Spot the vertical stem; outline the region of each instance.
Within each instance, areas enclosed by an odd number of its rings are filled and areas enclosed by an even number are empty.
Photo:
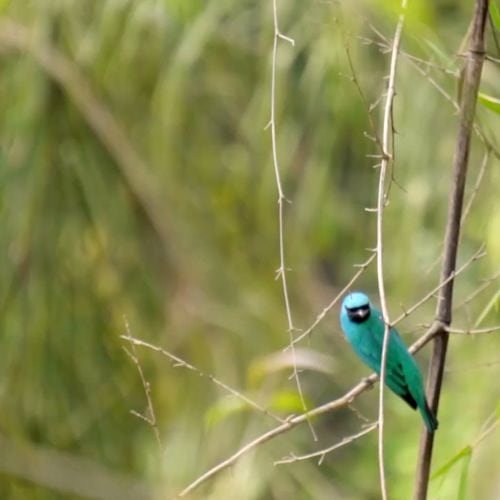
[[[476,0],[472,27],[464,73],[464,79],[460,101],[459,126],[453,163],[452,189],[450,193],[441,276],[442,283],[454,273],[458,248],[465,185],[470,147],[470,142],[476,103],[485,51],[484,40],[485,25],[488,13],[488,0]],[[443,287],[437,303],[436,318],[442,327],[434,342],[429,373],[428,388],[429,403],[433,412],[437,414],[441,390],[449,336],[446,328],[451,322],[454,279],[450,279]],[[425,500],[427,494],[434,435],[424,430],[421,441],[414,496],[415,500]]]
[[[293,46],[295,42],[293,39],[282,34],[279,28],[277,2],[277,0],[272,0],[273,12],[274,36],[272,56],[271,87],[271,116],[268,125],[271,131],[272,153],[273,165],[278,196],[278,217],[280,266],[277,272],[277,279],[281,280],[289,334],[289,344],[292,356],[293,370],[292,376],[295,380],[296,387],[300,398],[303,411],[307,413],[307,408],[297,367],[294,340],[294,332],[295,330],[289,296],[286,271],[285,258],[284,225],[284,203],[287,201],[283,190],[280,171],[277,148],[277,139],[275,114],[276,106],[276,80],[277,64],[278,44],[280,39],[288,42]],[[316,441],[317,437],[311,422],[307,420],[314,440]]]
[[[383,500],[387,500],[387,490],[385,477],[384,454],[384,384],[386,376],[386,362],[388,345],[390,333],[390,322],[385,293],[383,266],[383,215],[385,203],[385,181],[389,164],[393,157],[392,153],[395,145],[391,144],[391,135],[393,131],[393,124],[392,120],[397,62],[405,16],[405,11],[407,4],[407,0],[402,0],[402,12],[399,17],[392,46],[389,76],[384,112],[382,138],[382,159],[380,168],[377,203],[377,243],[376,247],[377,263],[377,276],[380,301],[385,328],[382,348],[380,380],[379,399],[378,438],[378,455],[381,495]]]

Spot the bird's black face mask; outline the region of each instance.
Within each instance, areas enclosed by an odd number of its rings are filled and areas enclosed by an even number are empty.
[[[362,306],[354,308],[346,308],[348,317],[352,322],[357,323],[361,323],[367,320],[370,316],[371,312],[369,304],[367,304]]]

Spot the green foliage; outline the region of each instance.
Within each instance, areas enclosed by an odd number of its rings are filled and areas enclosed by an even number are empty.
[[[483,93],[479,93],[479,102],[489,109],[493,111],[498,114],[500,114],[500,99],[494,97]]]
[[[496,30],[500,30],[500,10],[496,1],[497,0],[493,0],[490,4],[490,15]]]
[[[459,487],[458,489],[457,500],[464,500],[468,498],[467,489],[469,478],[470,465],[472,457],[472,453],[469,453],[464,459],[462,465],[462,469],[460,477]]]
[[[432,474],[431,479],[433,480],[442,476],[448,473],[453,466],[462,461],[468,461],[472,453],[472,446],[466,446],[456,454],[437,470]]]

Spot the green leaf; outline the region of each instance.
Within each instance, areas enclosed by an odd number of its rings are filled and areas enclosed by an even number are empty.
[[[500,9],[497,5],[496,1],[494,0],[490,3],[490,15],[496,30],[500,30]]]
[[[458,491],[457,500],[467,500],[467,489],[469,473],[470,464],[472,456],[472,448],[471,452],[467,454],[464,458],[462,467],[462,471],[460,477],[459,487]]]
[[[498,311],[498,309],[500,302],[500,290],[497,290],[493,296],[478,316],[478,317],[474,324],[474,327],[478,327],[488,315],[492,310]]]
[[[284,414],[299,413],[303,411],[302,403],[300,396],[296,391],[285,390],[279,392],[274,395],[270,403],[271,409],[277,412],[286,413]],[[304,401],[309,408],[311,406],[310,402]]]
[[[493,111],[498,114],[500,114],[500,99],[496,98],[480,92],[478,96],[478,98],[479,102],[492,111]]]
[[[431,481],[443,475],[449,471],[453,466],[463,458],[472,455],[472,448],[468,445],[460,451],[447,462],[436,471],[434,473],[431,477]]]

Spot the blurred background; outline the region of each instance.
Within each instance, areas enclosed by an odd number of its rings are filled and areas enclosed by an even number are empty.
[[[147,414],[146,396],[138,370],[123,348],[132,349],[122,338],[128,321],[132,335],[162,347],[235,388],[282,417],[302,411],[291,371],[286,317],[281,286],[274,276],[279,264],[277,200],[269,133],[271,61],[273,37],[272,2],[251,0],[1,0],[0,5],[0,227],[0,442],[0,497],[10,499],[109,498],[169,498],[201,474],[276,423],[194,372],[173,365],[163,354],[138,346],[135,351],[151,390],[161,447],[151,426],[129,411]],[[285,195],[285,245],[291,306],[295,327],[305,330],[348,281],[375,244],[375,215],[364,210],[376,204],[377,163],[368,114],[351,74],[346,47],[368,104],[377,102],[383,93],[389,60],[380,43],[393,37],[399,2],[386,0],[352,2],[280,0],[280,29],[297,43],[280,42],[277,69],[277,144]],[[438,282],[457,117],[450,99],[456,99],[461,46],[472,14],[472,1],[428,0],[410,3],[397,80],[395,177],[385,215],[385,277],[391,318],[430,291]],[[327,456],[320,466],[314,460],[273,467],[273,463],[289,453],[302,454],[329,446],[377,418],[377,389],[361,395],[350,408],[313,420],[320,442],[315,443],[305,425],[258,448],[192,494],[192,499],[379,499],[376,433],[369,435]],[[500,498],[499,434],[491,431],[476,445],[484,430],[500,419],[500,340],[494,334],[451,337],[434,454],[430,498]],[[485,145],[474,136],[466,198],[477,192],[465,222],[459,260],[462,264],[485,242],[487,255],[467,269],[456,282],[454,326],[463,329],[500,324],[500,227],[499,116],[488,97],[478,108],[478,121],[493,150],[484,163]],[[312,407],[340,396],[368,373],[342,338],[335,307],[296,351],[307,406]],[[396,397],[386,393],[386,460],[388,487],[392,498],[411,498],[422,419]],[[433,318],[434,298],[398,326],[407,343],[414,342]],[[499,98],[500,67],[494,61],[485,62],[481,91]],[[378,301],[375,266],[371,265],[355,285]],[[425,374],[430,350],[429,345],[416,356]],[[494,58],[500,55],[489,25],[488,50]],[[372,114],[380,123],[381,105]]]

